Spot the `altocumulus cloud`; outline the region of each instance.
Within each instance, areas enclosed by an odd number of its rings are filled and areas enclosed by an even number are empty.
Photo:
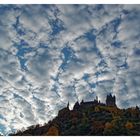
[[[42,124],[48,121],[57,115],[59,109],[63,108],[69,101],[71,109],[76,101],[80,101],[83,99],[87,101],[91,100],[98,96],[103,103],[107,94],[111,93],[117,96],[117,105],[120,107],[125,107],[139,105],[140,95],[140,23],[140,5],[1,5],[0,8],[0,103],[0,132],[5,135],[15,131],[38,123]]]

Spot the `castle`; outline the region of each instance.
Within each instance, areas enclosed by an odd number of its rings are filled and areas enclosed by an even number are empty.
[[[97,95],[95,100],[94,98],[94,101],[85,102],[82,100],[80,104],[78,101],[77,101],[74,106],[73,109],[73,110],[77,111],[75,110],[80,110],[80,108],[87,108],[99,105],[101,106],[105,106],[116,107],[116,97],[111,95],[110,93],[108,96],[107,94],[106,100],[106,104],[102,103],[99,101]],[[69,109],[69,102],[67,106],[68,107],[66,107],[59,111],[59,115],[62,114],[62,115],[67,114],[68,115],[70,110]]]
[[[107,96],[106,101],[106,105],[109,106],[116,106],[116,97],[111,95],[112,94],[108,95]]]
[[[82,99],[82,101],[79,105],[79,102],[76,102],[73,108],[73,110],[75,110],[79,108],[79,106],[86,106],[87,107],[99,105],[104,106],[113,106],[111,107],[116,106],[116,97],[111,95],[110,93],[108,96],[107,94],[106,100],[106,104],[102,103],[99,101],[98,102],[98,98],[96,95],[96,99],[93,100],[95,101],[84,102]]]

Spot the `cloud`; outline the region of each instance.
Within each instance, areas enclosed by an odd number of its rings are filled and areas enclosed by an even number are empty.
[[[139,94],[140,90],[139,86],[140,80],[140,75],[139,71],[140,61],[139,57],[140,53],[139,30],[139,5],[4,5],[0,7],[0,62],[0,99],[1,103],[0,108],[0,132],[5,135],[28,126],[39,123],[43,123],[48,121],[57,115],[58,111],[69,103],[71,109],[76,101],[80,102],[83,98],[86,101],[93,100],[97,95],[103,103],[107,94],[111,92],[113,94],[117,96],[117,105],[120,107],[125,107],[139,105]]]

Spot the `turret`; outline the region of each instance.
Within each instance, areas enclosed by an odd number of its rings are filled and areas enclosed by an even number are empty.
[[[67,107],[64,108],[60,110],[59,109],[58,116],[65,116],[69,114],[70,110],[69,107],[69,103],[68,101]],[[64,114],[65,114],[66,115],[64,115]]]
[[[77,101],[74,106],[73,109],[74,110],[78,110],[80,106],[78,101]]]
[[[98,101],[98,96],[96,96],[96,101]]]
[[[68,101],[67,107],[69,110],[69,103]]]
[[[108,95],[107,96],[106,101],[106,105],[109,106],[116,106],[116,97],[111,95],[112,94]]]
[[[80,105],[84,104],[84,100],[82,100],[80,104]]]

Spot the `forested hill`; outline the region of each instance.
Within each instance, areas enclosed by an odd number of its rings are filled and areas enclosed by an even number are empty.
[[[138,107],[125,109],[119,109],[115,104],[115,102],[113,105],[113,100],[109,99],[106,104],[101,103],[96,100],[92,102],[86,102],[82,101],[81,103],[75,103],[73,110],[69,110],[68,106],[59,111],[58,116],[43,126],[38,125],[29,127],[27,130],[23,131],[18,131],[18,132],[14,134],[10,134],[8,135],[17,136],[68,136],[96,136],[109,135],[107,136],[116,135],[140,135],[140,111]]]

